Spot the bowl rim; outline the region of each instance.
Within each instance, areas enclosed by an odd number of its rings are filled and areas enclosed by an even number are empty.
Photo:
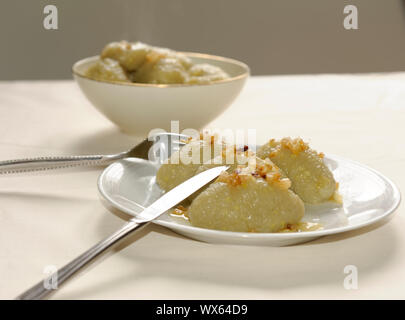
[[[146,87],[164,88],[177,87],[186,87],[207,86],[225,83],[246,78],[250,75],[250,69],[248,65],[238,60],[230,58],[208,54],[191,52],[178,52],[187,55],[185,56],[200,58],[209,59],[213,60],[226,62],[238,65],[244,69],[243,73],[239,75],[225,79],[212,82],[213,83],[193,84],[159,84],[139,83],[107,80],[93,79],[76,70],[78,66],[90,60],[94,60],[99,58],[99,55],[87,57],[77,61],[73,64],[72,69],[72,74],[75,76],[92,81],[110,84],[113,84],[125,86]]]

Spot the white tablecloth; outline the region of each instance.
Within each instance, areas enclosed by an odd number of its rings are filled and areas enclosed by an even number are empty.
[[[118,248],[71,281],[52,297],[62,299],[246,299],[323,298],[355,299],[362,298],[405,298],[405,225],[404,208],[402,204],[392,219],[379,225],[347,233],[327,237],[302,245],[281,248],[217,245],[189,240],[159,226],[150,226]],[[220,128],[257,128],[259,144],[271,137],[300,136],[310,141],[313,147],[323,152],[337,154],[363,163],[390,177],[400,188],[405,189],[405,150],[404,146],[405,120],[405,73],[388,74],[252,77],[236,102],[209,126]],[[111,233],[124,222],[104,207],[99,199],[96,183],[100,168],[87,170],[67,170],[36,174],[0,177],[0,298],[12,298],[44,277],[44,268],[49,265],[62,266],[95,243]],[[140,139],[123,134],[93,108],[72,81],[39,81],[35,82],[0,82],[0,160],[43,155],[108,153],[126,149]],[[343,285],[345,265],[355,265],[358,269],[358,290],[346,290]]]

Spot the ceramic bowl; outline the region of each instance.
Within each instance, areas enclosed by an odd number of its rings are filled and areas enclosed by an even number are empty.
[[[91,79],[85,76],[85,71],[98,60],[98,56],[86,58],[75,63],[73,67],[73,76],[84,94],[97,109],[126,133],[140,135],[146,135],[153,129],[163,129],[170,132],[171,126],[171,121],[179,121],[180,129],[190,128],[200,130],[227,109],[240,93],[249,75],[249,69],[247,65],[239,61],[217,56],[195,53],[184,53],[195,63],[206,63],[220,67],[229,74],[230,78],[209,84],[194,85],[172,84],[151,84],[116,82],[103,81]]]

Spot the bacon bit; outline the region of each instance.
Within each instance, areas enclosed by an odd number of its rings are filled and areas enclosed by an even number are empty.
[[[248,145],[244,145],[243,150],[245,152],[249,150],[249,146]]]

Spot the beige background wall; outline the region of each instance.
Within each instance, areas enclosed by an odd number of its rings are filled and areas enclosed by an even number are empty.
[[[405,70],[405,5],[403,0],[250,0],[114,0],[54,0],[50,1],[26,0],[0,0],[0,80],[27,79],[48,79],[71,78],[70,67],[78,59],[98,53],[105,43],[119,39],[139,40],[153,44],[188,51],[199,51],[242,59],[251,66],[253,74],[324,73],[333,72],[369,72]],[[56,5],[59,12],[59,29],[50,31],[43,28],[43,8],[47,3]],[[343,9],[346,4],[355,4],[359,11],[359,30],[344,30],[342,23],[344,18]]]

